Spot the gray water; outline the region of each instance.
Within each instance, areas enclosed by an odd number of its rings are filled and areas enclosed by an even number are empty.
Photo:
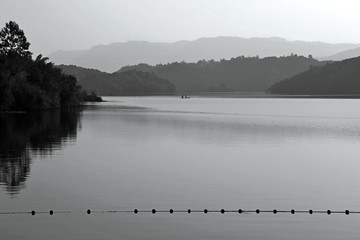
[[[205,239],[359,239],[360,233],[358,226],[360,214],[331,214],[285,214],[190,213],[156,213],[94,213],[87,216],[86,209],[100,210],[165,209],[231,209],[328,210],[360,210],[360,100],[340,99],[270,99],[194,97],[190,99],[181,99],[177,97],[108,97],[106,102],[88,106],[81,112],[51,112],[32,114],[1,114],[0,119],[0,212],[15,211],[71,211],[71,214],[37,214],[33,217],[29,214],[0,215],[0,239]]]

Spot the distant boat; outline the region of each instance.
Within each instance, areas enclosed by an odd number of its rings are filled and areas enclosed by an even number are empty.
[[[181,99],[190,99],[192,97],[185,95],[183,95],[182,94]]]

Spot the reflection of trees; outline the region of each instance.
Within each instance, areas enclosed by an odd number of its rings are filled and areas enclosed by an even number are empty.
[[[30,172],[31,154],[33,152],[40,155],[45,155],[52,154],[53,149],[60,149],[63,143],[76,138],[80,117],[80,111],[55,111],[51,112],[45,112],[21,114],[0,114],[0,184],[5,185],[7,190],[11,195],[19,192],[27,178]]]
[[[9,154],[5,160],[1,155],[0,166],[0,183],[5,184],[7,190],[10,194],[14,194],[19,192],[19,190],[23,187],[22,183],[24,183],[29,173],[30,167],[30,157],[28,151],[24,151],[22,154],[14,155],[10,157]]]

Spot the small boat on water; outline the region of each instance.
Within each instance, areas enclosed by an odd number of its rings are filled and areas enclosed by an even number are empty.
[[[185,95],[183,95],[182,94],[181,99],[190,99],[192,97]]]

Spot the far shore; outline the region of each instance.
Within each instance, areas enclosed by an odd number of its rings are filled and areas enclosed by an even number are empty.
[[[196,97],[203,97],[226,98],[307,98],[311,99],[315,98],[322,99],[356,99],[360,98],[360,94],[277,94],[261,92],[186,92],[188,93],[162,94],[147,94],[125,95],[120,95],[116,96],[114,95],[108,96],[104,95],[101,97],[152,97],[150,96],[156,97],[156,96],[160,97],[173,96],[181,98],[181,96]]]
[[[196,92],[192,93],[187,93],[188,98],[194,97],[223,98],[278,98],[307,99],[360,99],[360,94],[315,94],[311,95],[299,94],[276,94],[260,92]],[[103,102],[108,102],[102,98],[111,97],[165,97],[167,96],[178,97],[181,99],[182,94],[171,94],[167,95],[163,94],[156,94],[152,95],[131,95],[105,96],[97,96],[96,99],[88,99],[84,101],[82,105],[79,105],[79,109],[86,103]],[[29,112],[51,111],[64,110],[73,110],[78,107],[62,109],[59,108],[53,109],[41,109],[30,111],[23,111],[19,110],[15,111],[0,111],[0,114],[8,113],[15,114],[21,114]]]
[[[209,97],[213,97],[236,98],[307,98],[311,99],[315,98],[322,99],[356,99],[360,98],[360,94],[277,94],[261,92],[199,92],[195,93],[191,93],[187,94],[188,96]]]

